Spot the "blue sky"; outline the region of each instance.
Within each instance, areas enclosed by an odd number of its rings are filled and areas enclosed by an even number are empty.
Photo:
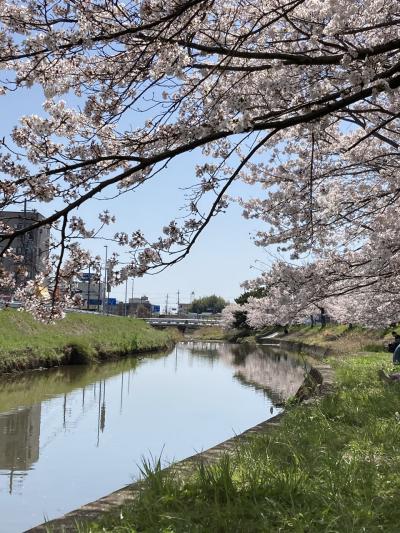
[[[181,263],[157,275],[147,276],[135,280],[134,296],[147,295],[152,303],[164,305],[168,293],[171,306],[177,301],[177,293],[180,292],[180,302],[188,302],[193,291],[197,297],[214,293],[231,301],[242,292],[240,284],[258,273],[251,265],[257,266],[255,260],[268,261],[268,257],[262,249],[256,247],[249,236],[260,228],[260,223],[256,221],[247,221],[242,218],[240,206],[231,205],[227,212],[213,219],[198,241],[191,254]],[[201,155],[197,152],[192,152],[175,160],[156,178],[141,189],[114,200],[96,199],[81,208],[79,215],[96,226],[98,212],[107,209],[117,217],[117,222],[109,228],[110,236],[119,231],[130,232],[139,228],[152,237],[159,235],[162,227],[179,214],[179,206],[182,205],[183,193],[179,188],[195,182],[194,173],[195,165],[202,162]],[[37,87],[2,97],[2,126],[1,137],[6,137],[21,115],[34,113],[41,115],[43,96]],[[249,192],[256,193],[256,189],[237,182],[229,194],[247,196]],[[87,241],[86,247],[104,258],[105,252],[104,241]],[[52,212],[52,204],[38,204],[30,206],[45,214]],[[124,300],[125,286],[113,288],[111,296]],[[119,251],[118,246],[109,243],[109,252]],[[129,297],[133,286],[130,280],[128,290]],[[122,262],[125,256],[121,255]]]

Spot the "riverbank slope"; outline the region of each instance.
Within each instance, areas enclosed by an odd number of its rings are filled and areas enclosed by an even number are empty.
[[[107,514],[101,522],[80,527],[78,531],[175,531],[217,531],[242,532],[289,531],[314,533],[340,531],[397,531],[400,517],[397,499],[400,489],[400,453],[398,445],[400,434],[400,384],[382,382],[378,376],[379,369],[392,370],[390,354],[383,352],[366,352],[364,340],[360,352],[348,351],[346,355],[340,349],[343,339],[337,330],[339,357],[330,356],[327,361],[336,370],[336,387],[331,394],[313,399],[305,404],[289,403],[278,427],[256,435],[239,445],[233,455],[226,455],[215,465],[199,465],[190,477],[181,478],[168,471],[146,467],[145,489],[141,491],[133,504],[126,506],[114,514]],[[295,336],[293,330],[290,336],[293,341],[302,342],[328,333],[315,328],[313,334]],[[383,346],[384,335],[376,333],[378,345]]]
[[[281,335],[280,339],[289,341],[298,342],[327,349],[329,352],[342,355],[363,352],[385,352],[387,343],[393,340],[391,333],[395,328],[378,329],[366,328],[359,326],[351,326],[339,324],[328,324],[324,327],[318,326],[313,327],[304,325],[291,326],[287,335]]]
[[[64,319],[52,324],[43,324],[34,320],[30,314],[11,309],[0,311],[0,373],[69,364],[80,364],[115,358],[129,354],[164,349],[171,346],[179,337],[179,333],[174,330],[168,330],[158,331],[148,325],[142,320],[126,317],[108,316],[80,313],[68,313]]]
[[[258,343],[262,344],[272,342],[289,342],[325,349],[318,351],[334,354],[341,355],[363,352],[385,352],[387,344],[394,340],[390,332],[400,330],[400,328],[396,328],[376,329],[338,324],[328,324],[325,326],[294,325],[287,328],[279,327],[267,327],[262,330],[257,331],[251,330],[233,330],[225,332],[225,336],[228,341],[253,344]]]

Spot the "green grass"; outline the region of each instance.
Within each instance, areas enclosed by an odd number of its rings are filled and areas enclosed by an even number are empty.
[[[200,340],[198,341],[207,340],[225,340],[225,332],[223,328],[218,326],[206,326],[189,332],[188,337],[192,340]]]
[[[369,329],[358,326],[354,326],[350,328],[346,325],[338,324],[329,324],[324,327],[318,326],[313,327],[304,325],[292,326],[289,329],[289,334],[284,337],[285,340],[299,341],[308,344],[322,346],[328,348],[332,348],[335,352],[344,354],[360,352],[381,352],[385,350],[385,345],[393,340],[391,333],[395,328],[379,329]]]
[[[30,314],[9,309],[0,311],[0,372],[4,372],[21,369],[54,366],[59,364],[72,363],[84,364],[98,360],[107,359],[131,353],[143,352],[166,348],[178,338],[177,332],[170,330],[159,331],[152,328],[143,321],[126,317],[103,316],[79,313],[68,313],[66,318],[54,324],[43,324],[34,320]]]
[[[141,493],[135,504],[127,506],[113,515],[106,515],[101,522],[78,528],[83,531],[142,532],[299,532],[315,533],[326,532],[398,532],[400,521],[400,384],[387,384],[378,380],[377,372],[382,366],[391,371],[388,354],[371,354],[355,357],[329,360],[336,368],[338,384],[333,394],[322,398],[314,404],[289,407],[279,428],[252,438],[239,446],[232,456],[224,456],[215,466],[197,467],[190,478],[184,480],[170,471],[161,471],[158,464],[151,470],[148,463],[144,469],[146,489]]]

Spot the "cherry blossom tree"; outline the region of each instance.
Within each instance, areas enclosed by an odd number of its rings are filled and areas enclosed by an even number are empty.
[[[229,320],[229,313],[246,313],[249,326],[256,329],[267,325],[282,324],[291,324],[305,321],[312,315],[319,314],[324,310],[334,321],[350,324],[357,324],[373,327],[385,327],[400,320],[400,302],[398,297],[400,281],[398,271],[389,271],[385,277],[383,270],[368,271],[363,261],[355,268],[355,262],[362,254],[358,253],[350,257],[349,253],[344,255],[332,254],[330,259],[318,260],[305,265],[291,265],[284,261],[275,263],[270,270],[258,278],[246,284],[250,287],[268,287],[267,296],[260,298],[250,298],[247,303],[234,309],[225,309],[228,325],[233,324],[233,319]],[[389,268],[396,267],[396,257],[391,257]],[[351,259],[354,263],[345,263]]]
[[[235,180],[261,184],[266,194],[251,200],[240,199],[246,215],[267,223],[267,229],[256,236],[259,246],[279,245],[298,261],[308,255],[309,263],[291,269],[304,280],[311,269],[317,273],[301,293],[307,295],[316,283],[324,298],[387,283],[395,277],[399,251],[396,213],[399,199],[398,164],[400,15],[398,0],[170,0],[119,1],[115,0],[0,0],[2,94],[41,85],[45,96],[42,115],[20,116],[10,138],[3,138],[0,157],[1,210],[13,209],[25,199],[38,204],[49,201],[54,207],[52,214],[22,229],[2,227],[2,256],[13,253],[13,243],[18,236],[46,224],[52,226],[54,240],[46,277],[50,296],[41,296],[41,280],[33,280],[19,290],[34,309],[34,301],[43,301],[43,306],[62,309],[61,286],[93,259],[76,241],[101,235],[102,227],[112,222],[112,213],[100,213],[99,227],[90,228],[78,209],[101,193],[127,194],[162,176],[169,161],[197,148],[203,153],[187,186],[186,217],[167,222],[156,242],[147,238],[142,228],[129,228],[115,235],[115,241],[132,254],[131,262],[116,274],[117,279],[159,270],[184,259],[212,218],[227,208],[229,188]],[[269,277],[277,298],[279,282],[289,272],[286,265],[278,263]],[[298,298],[295,309],[304,309],[306,300]],[[2,284],[13,283],[4,276]]]

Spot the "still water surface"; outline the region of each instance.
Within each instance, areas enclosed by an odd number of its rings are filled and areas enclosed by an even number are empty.
[[[182,343],[168,354],[149,356],[141,359],[129,358],[122,361],[94,366],[67,367],[0,378],[0,533],[21,532],[48,519],[52,519],[115,490],[137,478],[142,457],[162,457],[165,464],[173,460],[179,460],[212,446],[278,413],[275,404],[296,392],[303,379],[303,368],[299,362],[282,353],[273,353],[261,347],[249,347],[212,343]]]

